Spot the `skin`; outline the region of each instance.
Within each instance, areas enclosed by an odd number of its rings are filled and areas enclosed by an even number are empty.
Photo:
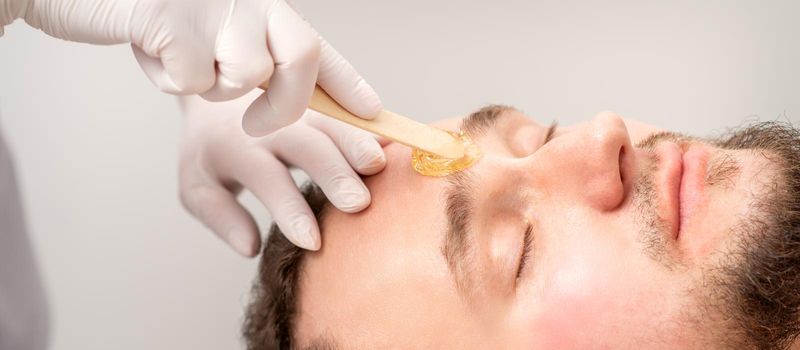
[[[681,195],[684,210],[677,214],[672,175],[665,157],[677,145],[663,142],[648,151],[632,146],[661,129],[604,112],[584,123],[557,129],[554,138],[543,146],[547,126],[512,110],[483,136],[474,139],[485,155],[474,167],[478,183],[471,195],[476,199],[473,219],[476,256],[475,286],[465,296],[459,292],[441,250],[447,223],[445,212],[446,179],[419,176],[410,168],[410,153],[407,147],[392,143],[384,146],[388,162],[384,171],[364,180],[373,195],[371,207],[354,215],[331,210],[323,226],[323,249],[308,255],[300,287],[297,335],[301,345],[325,336],[344,348],[489,348],[588,349],[653,348],[707,348],[717,326],[714,315],[703,314],[704,326],[692,323],[700,309],[693,291],[701,287],[700,280],[737,239],[730,234],[762,191],[763,178],[771,176],[769,164],[758,154],[747,151],[720,151],[708,145],[695,144],[690,156],[702,158],[696,164],[725,155],[737,160],[740,170],[720,182],[685,187]],[[642,248],[641,231],[649,229],[634,198],[635,180],[646,174],[653,168],[654,196],[652,208],[662,226],[656,231],[666,239],[659,261]],[[534,243],[525,267],[517,279],[517,270],[523,248],[523,235],[529,222],[532,226]],[[459,130],[461,119],[452,119],[435,124],[443,129]],[[701,181],[707,168],[701,166],[690,173]]]

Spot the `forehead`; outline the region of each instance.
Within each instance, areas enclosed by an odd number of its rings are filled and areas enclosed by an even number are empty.
[[[378,175],[364,179],[372,194],[371,206],[357,214],[347,214],[331,209],[324,225],[321,250],[308,256],[300,288],[299,339],[307,339],[302,333],[307,330],[309,336],[328,333],[337,335],[336,339],[344,339],[358,343],[375,345],[374,339],[362,339],[370,332],[363,332],[371,325],[379,325],[381,331],[388,329],[414,335],[418,342],[427,331],[434,335],[437,328],[454,326],[442,324],[441,319],[426,325],[424,321],[432,318],[424,315],[432,310],[446,310],[451,313],[459,311],[459,303],[446,265],[439,249],[446,223],[442,209],[444,205],[444,179],[418,176],[410,166],[410,148],[392,143],[385,148],[388,161],[385,169]],[[457,129],[460,119],[451,119],[440,125],[444,128]],[[353,322],[360,322],[358,326],[330,329],[339,325],[354,326]],[[351,328],[355,333],[347,334]]]

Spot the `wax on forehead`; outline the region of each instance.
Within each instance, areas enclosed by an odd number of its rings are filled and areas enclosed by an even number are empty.
[[[481,158],[482,153],[478,147],[463,131],[458,133],[450,131],[447,131],[463,144],[465,151],[463,157],[457,159],[445,158],[417,149],[413,149],[411,159],[413,169],[418,173],[425,176],[440,177],[445,176],[467,169],[476,163]]]

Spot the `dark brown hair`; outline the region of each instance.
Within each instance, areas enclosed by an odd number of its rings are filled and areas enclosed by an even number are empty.
[[[719,280],[715,281],[717,303],[727,317],[734,322],[735,327],[727,336],[739,334],[747,340],[735,348],[774,349],[790,349],[800,336],[800,131],[789,123],[773,122],[762,122],[733,133],[718,146],[728,149],[749,149],[755,151],[780,169],[780,174],[769,182],[765,182],[771,192],[762,196],[762,202],[753,205],[752,212],[764,212],[763,217],[756,216],[739,228],[744,239],[737,243],[738,252],[732,253],[729,258],[740,263],[720,268]]]
[[[276,224],[272,224],[262,253],[257,276],[251,292],[251,300],[246,312],[243,328],[243,334],[248,350],[277,349],[293,349],[299,346],[294,342],[296,310],[299,295],[298,284],[306,251],[297,247],[284,237],[283,233]],[[315,215],[320,227],[324,219],[325,210],[329,202],[319,187],[308,182],[302,189],[302,193]],[[332,344],[326,341],[318,341],[306,348],[315,349],[333,349]]]

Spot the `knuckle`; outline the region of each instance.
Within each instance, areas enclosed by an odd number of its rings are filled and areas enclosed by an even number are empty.
[[[251,86],[260,84],[267,80],[272,74],[274,70],[274,67],[266,57],[252,59],[245,58],[237,64],[235,68],[231,70],[232,79],[238,80],[244,86]]]
[[[290,198],[285,201],[285,213],[278,213],[272,214],[278,216],[282,216],[287,219],[293,217],[301,215],[307,212],[307,204],[304,199],[300,198]]]
[[[197,192],[196,190],[198,186],[180,186],[179,191],[179,198],[183,208],[192,214],[196,216],[195,209],[196,211],[198,201],[197,198]]]
[[[308,41],[308,45],[305,47],[303,52],[304,54],[303,56],[307,58],[308,60],[317,61],[319,60],[321,52],[321,46],[318,40],[312,40]]]
[[[323,177],[325,177],[324,182],[327,187],[332,188],[336,188],[340,184],[345,182],[354,181],[350,175],[350,171],[349,167],[344,166],[340,164],[331,163],[322,168]]]
[[[189,82],[189,89],[192,89],[194,94],[201,93],[208,91],[216,84],[216,73],[214,70],[212,64],[211,69],[206,68],[202,68],[198,71],[204,71],[204,74],[188,74],[191,80]]]
[[[288,64],[291,65],[303,65],[319,61],[320,57],[321,48],[318,40],[306,40],[298,43],[293,53],[292,58]]]
[[[349,141],[353,146],[359,145],[364,146],[368,146],[371,139],[371,136],[364,131],[350,126],[346,124],[347,128],[344,133],[342,137]]]
[[[376,153],[379,147],[375,141],[369,136],[357,131],[350,131],[341,136],[340,144],[345,147],[347,151],[355,153]]]
[[[214,86],[216,78],[204,69],[198,69],[195,73],[201,73],[199,74],[194,74],[191,72],[168,72],[169,77],[178,89],[180,94],[188,95],[189,94],[198,94],[206,92]]]
[[[208,91],[212,87],[205,84],[198,84],[192,83],[182,84],[178,83],[179,91],[180,89],[179,95],[187,95],[200,94]]]
[[[271,61],[266,55],[260,59],[254,60],[251,65],[247,71],[252,72],[251,77],[256,80],[255,83],[260,83],[265,81],[271,77],[274,71],[274,66]]]
[[[191,185],[180,187],[179,196],[182,206],[191,214],[202,221],[205,221],[214,214],[208,202],[210,201],[211,197],[209,194],[212,189],[205,185]]]

